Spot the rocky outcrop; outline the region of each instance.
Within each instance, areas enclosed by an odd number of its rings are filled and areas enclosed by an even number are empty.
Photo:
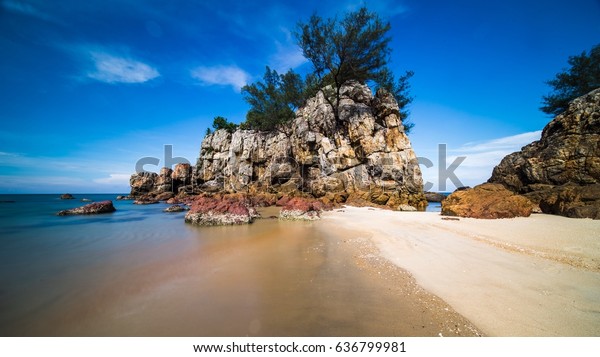
[[[202,143],[198,161],[193,170],[193,191],[209,193],[218,192],[266,192],[280,195],[306,192],[316,198],[327,197],[331,200],[347,197],[350,193],[362,196],[365,200],[395,208],[402,204],[408,204],[419,209],[424,209],[426,202],[422,190],[422,180],[416,157],[401,123],[398,105],[392,96],[384,90],[379,90],[374,97],[367,86],[353,82],[343,87],[338,121],[322,93],[318,94],[297,111],[295,119],[282,131],[262,132],[250,130],[240,130],[230,133],[225,130],[218,130],[206,136]]]
[[[112,201],[108,200],[104,201],[101,201],[88,204],[84,206],[72,209],[66,210],[61,211],[56,214],[60,216],[73,215],[84,215],[95,214],[110,213],[116,211],[115,207],[113,205]]]
[[[194,199],[188,212],[185,216],[185,221],[192,224],[205,226],[245,224],[250,223],[259,216],[256,210],[251,205],[251,203],[247,196],[235,194],[229,195],[199,196]]]
[[[456,191],[442,201],[442,215],[490,219],[501,218],[528,217],[532,212],[534,205],[530,200],[507,189],[503,185],[499,184],[486,183],[473,188]]]
[[[573,217],[584,217],[597,218],[600,207],[600,191],[595,188],[600,182],[600,88],[572,101],[567,110],[553,119],[544,129],[540,140],[523,147],[521,151],[508,155],[494,169],[489,182],[500,183],[512,191],[526,196],[539,205],[544,213],[558,214]]]
[[[445,195],[438,192],[424,192],[425,197],[428,202],[442,202],[446,197]]]
[[[280,210],[279,219],[286,220],[306,220],[311,221],[320,219],[324,206],[319,200],[298,197],[287,199]]]
[[[130,182],[131,191],[130,196],[137,197],[143,195],[152,195],[152,196],[170,194],[177,194],[181,192],[192,193],[192,167],[186,163],[179,163],[172,169],[165,167],[161,169],[159,173],[147,172],[142,172],[131,175]]]
[[[65,200],[71,199],[75,199],[76,198],[72,195],[67,193],[60,195],[60,199]]]

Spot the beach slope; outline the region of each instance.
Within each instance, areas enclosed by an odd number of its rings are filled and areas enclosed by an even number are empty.
[[[600,336],[600,221],[545,215],[534,215],[528,218],[489,220],[465,219],[445,220],[436,212],[398,212],[368,208],[346,207],[327,214],[319,226],[333,239],[366,238],[378,247],[381,256],[412,274],[419,285],[444,300],[489,336]]]

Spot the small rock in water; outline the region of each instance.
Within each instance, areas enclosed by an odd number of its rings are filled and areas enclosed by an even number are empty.
[[[67,193],[60,195],[60,199],[66,200],[67,199],[72,199],[76,198],[72,195]]]
[[[184,206],[180,205],[173,205],[163,210],[163,212],[180,212],[185,211],[188,209]]]
[[[58,212],[57,215],[61,216],[70,215],[82,215],[95,214],[110,213],[116,211],[111,200],[105,200],[107,201],[102,201],[88,204],[84,206]]]

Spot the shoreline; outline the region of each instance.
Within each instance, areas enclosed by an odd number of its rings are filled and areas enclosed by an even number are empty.
[[[461,219],[457,221],[442,220],[440,214],[425,212],[396,212],[367,208],[346,207],[324,214],[321,229],[332,237],[342,238],[336,227],[344,227],[346,235],[367,239],[379,249],[378,255],[414,276],[417,284],[443,300],[487,335],[494,336],[600,336],[600,222],[587,219],[571,219],[559,216],[537,215],[525,218],[491,220]]]

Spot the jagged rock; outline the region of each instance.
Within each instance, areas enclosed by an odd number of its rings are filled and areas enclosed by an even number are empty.
[[[424,192],[425,197],[428,202],[442,202],[446,197],[446,196],[440,193],[436,192]]]
[[[180,212],[188,210],[189,209],[182,205],[173,205],[169,207],[168,207],[163,210],[163,212],[173,213],[174,212]]]
[[[130,196],[131,195],[126,196],[122,195],[118,195],[116,198],[116,200],[134,200],[134,197]]]
[[[470,189],[457,190],[443,200],[441,209],[442,215],[490,219],[501,218],[528,217],[532,212],[534,205],[530,200],[507,189],[503,185],[499,184],[486,183]]]
[[[254,208],[250,206],[249,200],[246,196],[240,195],[224,195],[215,197],[199,196],[194,199],[188,212],[185,217],[185,221],[192,224],[205,226],[224,225],[234,225],[251,223],[256,218],[260,216]]]
[[[72,195],[67,193],[66,194],[62,194],[60,197],[60,199],[65,200],[71,199],[75,199],[76,198]]]
[[[323,211],[323,204],[317,200],[299,197],[295,197],[288,200],[287,201],[280,211],[279,218],[283,220],[307,220],[311,221],[320,219],[321,212]]]
[[[544,213],[558,214],[573,217],[598,217],[596,208],[600,203],[600,191],[591,187],[600,183],[600,111],[600,88],[572,101],[566,111],[556,116],[544,129],[540,140],[523,147],[521,151],[508,155],[494,169],[489,182],[500,183],[515,192],[525,195],[539,205]]]
[[[56,214],[60,216],[71,215],[82,215],[95,214],[108,213],[116,211],[111,200],[107,200],[103,201],[91,203],[84,206],[72,209],[66,210],[61,211]]]

